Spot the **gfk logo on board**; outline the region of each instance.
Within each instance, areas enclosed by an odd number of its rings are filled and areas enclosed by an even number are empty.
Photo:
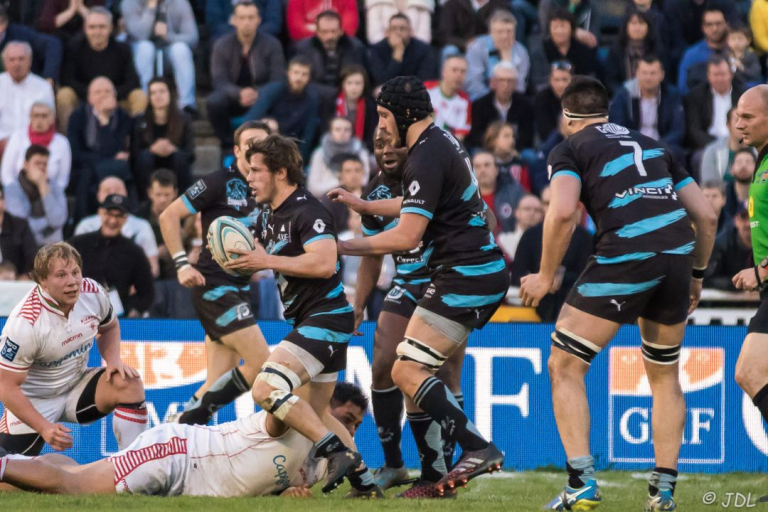
[[[699,464],[719,464],[725,460],[725,385],[724,378],[725,356],[723,348],[682,348],[680,362],[680,379],[686,402],[686,424],[680,456],[680,463]],[[651,391],[640,348],[616,347],[610,349],[609,379],[609,457],[611,462],[637,463],[652,463],[654,459],[652,436],[652,400]]]

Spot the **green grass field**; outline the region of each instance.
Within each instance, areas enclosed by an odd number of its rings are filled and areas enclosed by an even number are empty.
[[[482,512],[490,510],[499,510],[519,512],[541,510],[542,505],[557,493],[564,481],[563,473],[538,472],[508,473],[475,479],[460,495],[457,500],[407,501],[390,499],[362,502],[342,499],[347,486],[326,497],[319,495],[313,499],[259,498],[222,499],[181,497],[175,498],[124,496],[100,497],[81,497],[47,496],[20,493],[0,494],[0,503],[6,511],[45,511],[70,510],[79,512],[113,510],[139,511],[143,512],[158,511],[251,512],[256,511],[283,512],[324,511],[340,512],[349,510],[386,511],[425,510]],[[728,508],[723,506],[728,493],[741,493],[745,498],[751,494],[751,502],[738,508],[746,508],[750,505],[757,511],[768,510],[768,503],[757,503],[760,497],[768,494],[768,475],[746,474],[728,474],[724,475],[683,475],[676,494],[679,510],[702,512],[737,508],[734,496]],[[599,474],[599,481],[605,498],[599,510],[608,511],[642,511],[647,491],[647,474],[620,472],[604,472]],[[709,491],[715,493],[717,497],[714,504],[707,505],[702,502]],[[388,491],[388,497],[393,497],[397,490]]]

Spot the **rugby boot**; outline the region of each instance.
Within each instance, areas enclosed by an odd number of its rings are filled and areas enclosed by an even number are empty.
[[[676,505],[674,501],[674,498],[670,490],[665,489],[660,491],[655,495],[649,497],[645,507],[645,512],[670,511],[676,510]]]
[[[386,465],[374,470],[373,474],[376,485],[378,485],[382,491],[386,490],[390,488],[414,483],[415,479],[409,477],[407,469],[403,467],[397,469],[388,467]]]
[[[567,486],[560,492],[561,493],[543,508],[546,510],[553,510],[562,511],[566,510],[581,511],[589,511],[595,509],[601,503],[602,497],[596,480],[591,479],[582,487],[577,489]]]
[[[454,490],[457,486],[465,486],[472,479],[483,474],[492,473],[501,469],[504,461],[504,455],[492,442],[487,447],[481,450],[469,451],[463,452],[461,457],[453,467],[436,485],[438,493],[443,494],[450,490]]]

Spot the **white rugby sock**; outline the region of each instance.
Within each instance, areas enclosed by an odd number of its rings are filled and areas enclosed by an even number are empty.
[[[147,415],[147,411],[143,403],[139,406],[136,404],[119,404],[115,409],[113,415],[113,431],[118,445],[119,451],[125,449],[142,433],[146,430],[148,420]]]

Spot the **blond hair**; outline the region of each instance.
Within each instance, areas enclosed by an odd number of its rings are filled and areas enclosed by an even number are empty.
[[[74,247],[65,242],[59,242],[48,244],[39,249],[35,257],[32,275],[35,282],[39,283],[43,280],[47,279],[50,269],[51,261],[55,258],[59,258],[63,260],[67,263],[74,259],[75,263],[82,269],[83,264],[81,255]]]

